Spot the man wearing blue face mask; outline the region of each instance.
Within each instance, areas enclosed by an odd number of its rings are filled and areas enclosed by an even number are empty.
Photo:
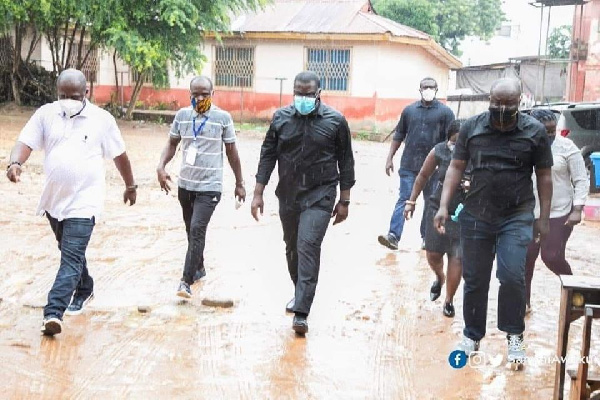
[[[286,305],[286,311],[295,313],[292,327],[297,334],[304,335],[308,330],[307,319],[315,293],[319,274],[321,245],[331,217],[335,217],[333,224],[337,224],[347,219],[350,200],[350,190],[355,182],[351,137],[347,121],[340,113],[320,101],[320,80],[314,72],[302,72],[294,78],[294,103],[276,111],[262,146],[251,210],[253,217],[258,221],[258,212],[262,215],[264,206],[263,193],[274,168],[278,163],[279,182],[275,192],[279,200],[279,214],[282,225],[289,273],[295,288],[295,297]],[[340,189],[340,198],[336,204],[338,182]]]
[[[58,101],[45,105],[38,109],[23,129],[11,154],[7,172],[8,179],[16,183],[20,181],[21,167],[29,158],[32,150],[44,150],[45,155],[43,164],[46,181],[37,211],[39,215],[45,215],[56,238],[61,255],[60,264],[54,283],[48,295],[48,302],[44,309],[44,318],[41,329],[43,334],[52,336],[61,332],[63,315],[78,315],[93,296],[94,282],[88,270],[85,254],[97,218],[102,211],[105,194],[105,178],[104,159],[112,159],[125,184],[123,200],[133,205],[136,201],[136,188],[129,159],[125,151],[125,145],[115,119],[106,111],[94,105],[86,99],[86,79],[82,72],[74,69],[68,69],[61,72],[57,80]]]
[[[436,144],[445,141],[447,131],[455,117],[450,108],[443,104],[435,98],[438,90],[437,83],[433,78],[423,78],[420,83],[421,100],[411,104],[403,110],[395,131],[387,159],[385,169],[388,176],[394,171],[393,158],[403,142],[404,146],[399,170],[400,180],[399,196],[390,221],[388,233],[378,237],[379,244],[396,251],[403,231],[405,206],[410,197],[415,180],[427,156]],[[420,228],[421,238],[425,239],[425,214],[432,189],[429,182],[423,189],[425,204]],[[421,247],[424,248],[424,241]]]

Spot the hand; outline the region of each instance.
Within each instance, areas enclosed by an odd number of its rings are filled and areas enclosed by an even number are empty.
[[[544,240],[547,235],[549,231],[549,219],[537,219],[534,223],[534,240],[539,243],[540,241]]]
[[[130,206],[133,206],[136,202],[137,194],[137,190],[135,189],[126,189],[123,194],[123,198],[125,205],[129,200]]]
[[[257,195],[255,194],[251,204],[251,213],[255,220],[259,221],[258,212],[259,210],[261,216],[263,215],[264,205],[263,196],[261,195]]]
[[[413,216],[415,208],[415,205],[406,203],[405,205],[404,212],[404,217],[406,220],[410,220]]]
[[[565,225],[573,227],[574,226],[580,223],[582,219],[581,214],[583,213],[579,210],[573,210],[569,215]]]
[[[333,223],[333,225],[335,225],[342,222],[347,219],[348,216],[349,206],[338,202],[335,207],[332,213],[332,218],[335,217],[335,219]]]
[[[445,234],[445,223],[449,216],[448,213],[447,209],[445,208],[440,207],[440,208],[434,217],[434,218],[433,222],[434,226],[440,234]]]
[[[244,202],[246,197],[246,192],[243,184],[236,184],[235,191],[234,193],[239,202]]]
[[[157,175],[158,181],[161,187],[161,190],[164,190],[167,195],[171,189],[168,182],[172,182],[170,175],[168,174],[164,168],[158,168],[157,171]]]
[[[12,164],[8,169],[6,173],[7,177],[11,182],[15,183],[20,182],[20,177],[22,170],[21,166],[18,164]]]
[[[386,162],[385,168],[386,172],[387,175],[390,176],[391,172],[395,171],[394,170],[393,164],[393,160],[388,158]]]

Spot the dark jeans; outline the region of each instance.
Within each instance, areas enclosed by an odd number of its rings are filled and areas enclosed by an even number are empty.
[[[283,238],[286,245],[286,257],[290,276],[295,286],[295,304],[292,310],[296,313],[309,314],[315,294],[320,267],[321,245],[330,222],[336,194],[328,196],[308,208],[301,209],[282,200],[279,204],[279,212],[283,230]]]
[[[535,267],[535,263],[541,250],[541,258],[545,265],[556,275],[572,275],[572,271],[570,266],[565,257],[566,244],[572,232],[573,228],[565,225],[569,215],[568,214],[563,217],[549,219],[550,230],[546,238],[539,243],[531,242],[528,248],[526,262],[526,302],[530,305],[531,285]]]
[[[181,207],[187,235],[188,243],[188,247],[185,260],[182,280],[189,284],[193,284],[193,279],[195,272],[204,268],[204,252],[207,228],[213,213],[221,197],[221,193],[217,192],[196,192],[187,190],[179,187],[178,192],[178,197]]]
[[[61,319],[73,296],[88,297],[93,291],[93,280],[88,271],[85,254],[95,223],[95,218],[70,218],[60,221],[45,213],[56,238],[61,255],[60,265],[53,285],[48,295],[48,302],[44,309],[44,317],[56,317]]]
[[[463,211],[460,215],[460,230],[463,255],[462,259],[464,286],[463,313],[465,322],[464,335],[477,342],[485,336],[489,286],[493,261],[496,256],[497,266],[496,276],[500,282],[498,297],[498,329],[510,334],[520,334],[524,331],[525,297],[525,262],[527,247],[533,236],[533,213],[523,213],[491,223],[484,222]]]
[[[400,180],[399,197],[396,204],[391,218],[389,232],[391,234],[399,241],[402,235],[405,220],[404,215],[405,202],[410,199],[410,195],[415,181],[418,174],[417,172],[401,169],[399,170]],[[426,214],[432,189],[432,179],[430,179],[423,189],[424,205],[420,228],[421,239],[424,239],[426,232]]]

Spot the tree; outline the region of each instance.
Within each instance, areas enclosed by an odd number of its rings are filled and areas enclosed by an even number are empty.
[[[549,53],[550,57],[558,59],[567,59],[570,57],[571,37],[571,31],[572,27],[569,25],[562,25],[564,26],[557,27],[553,29],[548,39],[548,43]]]
[[[35,16],[47,5],[44,1],[26,0],[20,2],[16,2],[11,0],[0,0],[0,39],[2,39],[7,43],[11,43],[11,51],[9,64],[12,97],[17,105],[21,105],[21,90],[27,81],[21,72],[23,68],[28,66],[32,55],[41,38],[41,34],[38,30],[35,21]],[[31,40],[24,61],[22,57],[25,36],[31,35]]]
[[[121,20],[109,30],[109,45],[115,48],[120,57],[131,67],[137,77],[125,118],[131,118],[136,103],[144,81],[148,76],[152,77],[153,84],[158,87],[168,86],[168,69],[171,68],[179,77],[186,73],[196,73],[201,70],[205,57],[201,52],[200,45],[206,32],[225,32],[229,30],[229,16],[234,13],[260,7],[266,4],[264,0],[131,0],[121,9]]]
[[[484,39],[490,38],[499,27],[504,17],[501,7],[502,0],[377,0],[374,5],[379,14],[394,21],[425,32],[449,51],[456,55],[460,55],[459,44],[467,36],[476,35]]]

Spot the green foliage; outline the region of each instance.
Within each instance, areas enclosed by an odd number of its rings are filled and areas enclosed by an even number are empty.
[[[548,39],[549,56],[553,58],[562,59],[568,59],[570,56],[571,39],[571,35],[572,27],[569,25],[562,25],[564,26],[557,27],[553,29]]]
[[[425,32],[449,51],[456,55],[460,55],[459,44],[466,36],[475,35],[488,40],[495,32],[503,21],[504,15],[501,9],[502,0],[375,0],[374,6],[379,14],[402,24]]]

